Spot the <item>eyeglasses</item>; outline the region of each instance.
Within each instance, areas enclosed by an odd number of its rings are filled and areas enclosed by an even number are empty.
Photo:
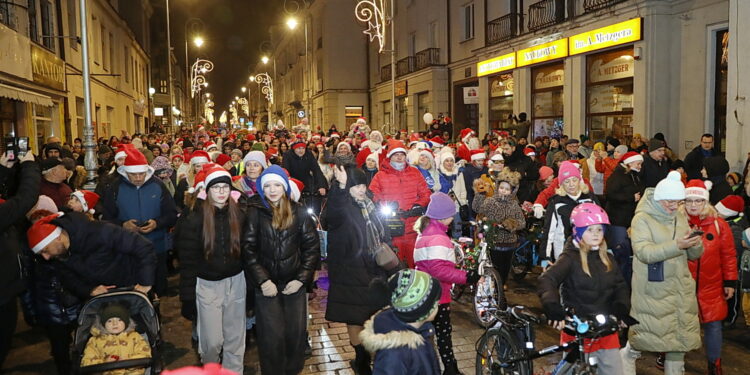
[[[210,189],[215,192],[226,192],[230,191],[230,186],[226,184],[219,184],[215,185],[212,185]]]
[[[662,202],[666,205],[671,206],[675,206],[679,205],[682,201],[683,200],[662,200]]]

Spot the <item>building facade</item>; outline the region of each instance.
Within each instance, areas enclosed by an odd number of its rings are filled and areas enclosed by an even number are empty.
[[[36,151],[50,136],[58,137],[68,142],[83,135],[84,111],[81,69],[80,24],[78,0],[11,0],[0,3],[0,124],[3,136],[28,136],[30,145]],[[148,71],[149,59],[144,46],[148,46],[150,6],[147,0],[124,1],[89,1],[89,33],[88,38],[90,54],[92,101],[92,119],[97,137],[119,136],[121,131],[135,132],[144,129],[149,117],[148,87],[149,79]]]
[[[584,134],[597,140],[612,135],[629,140],[636,134],[649,138],[658,132],[663,132],[670,147],[682,156],[698,145],[701,134],[709,132],[717,135],[717,147],[727,150],[727,50],[731,51],[729,29],[730,12],[728,0],[664,1],[636,0],[545,0],[537,1],[509,0],[495,1],[477,0],[455,1],[410,0],[396,2],[395,19],[396,83],[396,126],[414,131],[427,129],[421,118],[425,112],[452,116],[456,129],[471,127],[483,134],[489,130],[509,126],[509,116],[525,112],[532,122],[532,136],[569,134],[572,138]],[[391,92],[390,57],[387,52],[378,54],[376,44],[371,42],[369,72],[372,123],[385,124],[389,117]]]

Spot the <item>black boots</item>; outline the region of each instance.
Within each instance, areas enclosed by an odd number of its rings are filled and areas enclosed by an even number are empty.
[[[445,368],[443,372],[443,375],[461,375],[460,371],[459,373],[457,362],[453,362],[445,366]]]
[[[356,356],[354,360],[350,361],[350,364],[352,369],[356,375],[372,375],[372,370],[370,365],[371,361],[371,355],[361,344],[354,346]]]
[[[722,359],[718,359],[713,362],[709,361],[708,362],[708,372],[706,372],[710,375],[722,375],[721,360]]]

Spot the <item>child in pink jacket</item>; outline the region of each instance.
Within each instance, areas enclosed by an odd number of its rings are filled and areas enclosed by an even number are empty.
[[[438,313],[433,323],[436,329],[437,343],[439,351],[445,370],[443,374],[459,374],[457,362],[452,349],[452,327],[450,321],[451,284],[474,284],[480,279],[476,269],[468,272],[456,268],[456,263],[453,245],[447,232],[456,212],[455,202],[446,193],[438,192],[432,194],[425,214],[415,224],[415,230],[418,234],[414,251],[414,258],[416,269],[426,272],[441,282],[442,292],[440,300]]]

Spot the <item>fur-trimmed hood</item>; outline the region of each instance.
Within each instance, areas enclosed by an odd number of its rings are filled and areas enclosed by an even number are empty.
[[[365,322],[364,329],[359,335],[363,345],[369,352],[376,352],[380,350],[406,348],[414,350],[426,343],[425,337],[432,334],[433,329],[431,324],[424,324],[421,328],[417,329],[397,319],[391,309],[387,308],[377,313],[370,319]]]

